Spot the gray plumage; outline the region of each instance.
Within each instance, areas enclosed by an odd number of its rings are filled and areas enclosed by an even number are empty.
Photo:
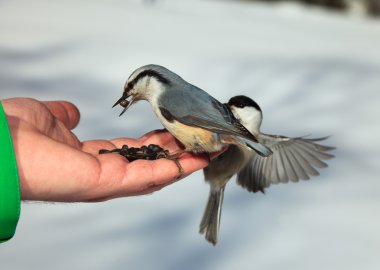
[[[222,207],[222,200],[216,200],[216,198],[223,198],[223,193],[226,185],[233,175],[237,174],[237,183],[250,192],[262,192],[272,184],[282,183],[286,183],[290,181],[296,182],[300,180],[307,180],[312,176],[320,175],[317,169],[328,167],[324,161],[335,156],[327,153],[335,148],[319,144],[320,141],[327,139],[327,137],[314,139],[302,137],[291,138],[283,136],[265,134],[260,132],[260,127],[262,120],[262,113],[260,107],[250,98],[243,96],[237,96],[230,99],[228,106],[231,111],[234,115],[251,133],[255,135],[260,143],[270,148],[273,154],[267,157],[263,157],[238,146],[231,146],[221,155],[210,163],[204,170],[205,179],[210,185],[210,195],[200,225],[200,233],[205,234],[205,238],[214,245],[217,243]]]
[[[259,151],[258,153],[267,156],[271,154],[270,150],[264,146],[257,143],[257,138],[242,125],[234,116],[227,106],[221,103],[203,90],[187,82],[176,74],[161,66],[155,65],[149,65],[144,68],[152,70],[165,75],[169,80],[170,84],[157,100],[159,107],[166,109],[174,119],[186,125],[199,127],[209,130],[218,134],[233,135],[239,137],[237,138],[242,144],[246,144],[250,147]]]
[[[197,152],[212,152],[220,150],[223,147],[232,143],[244,145],[256,150],[260,155],[267,156],[271,155],[270,149],[258,142],[256,137],[245,128],[233,115],[226,105],[222,104],[203,90],[187,82],[173,72],[159,65],[146,65],[134,71],[125,84],[123,96],[114,105],[120,104],[125,107],[122,113],[132,104],[137,101],[143,99],[149,101],[152,106],[154,111],[164,126],[170,132],[182,142],[188,151]],[[201,144],[192,143],[198,136],[189,136],[189,138],[179,138],[175,125],[177,122],[190,127],[195,127],[204,129],[213,133],[213,146],[209,142]]]
[[[200,233],[205,234],[205,238],[214,245],[216,245],[218,240],[220,222],[223,199],[225,186],[224,186],[217,190],[210,189],[210,191],[205,211],[200,224]]]
[[[207,240],[215,245],[217,243],[224,189],[227,183],[233,175],[238,174],[237,182],[246,189],[253,192],[261,191],[275,183],[284,183],[301,179],[307,179],[311,176],[318,175],[317,168],[328,166],[322,160],[334,157],[330,154],[325,153],[335,148],[320,145],[318,141],[325,139],[290,138],[264,134],[259,131],[262,118],[261,110],[257,103],[245,96],[238,96],[231,98],[228,104],[222,104],[203,90],[183,80],[180,76],[161,66],[155,65],[146,65],[134,71],[125,84],[123,95],[114,106],[119,104],[125,108],[120,115],[124,113],[131,105],[139,100],[147,100],[166,129],[184,145],[186,151],[197,152],[212,152],[219,151],[224,147],[229,146],[228,150],[210,163],[208,167],[204,169],[205,179],[210,185],[210,195],[200,227],[200,232],[205,234]]]
[[[216,158],[203,170],[206,181],[210,183],[210,191],[207,204],[199,227],[199,231],[201,234],[205,234],[205,238],[215,246],[218,240],[219,230],[224,190],[227,183],[234,174],[241,170],[241,169],[249,160],[252,151],[246,149],[232,144],[227,150]]]
[[[269,158],[262,158],[253,154],[247,165],[238,173],[237,180],[239,185],[252,192],[263,191],[272,184],[284,183],[288,183],[289,181],[296,182],[300,180],[308,180],[312,176],[319,176],[318,169],[327,167],[327,165],[323,160],[331,159],[335,156],[327,152],[336,148],[319,144],[318,142],[326,139],[328,137],[320,138],[307,138],[301,137],[295,138],[291,138],[280,136],[275,136],[264,134],[259,135],[259,141],[272,149],[273,153]]]

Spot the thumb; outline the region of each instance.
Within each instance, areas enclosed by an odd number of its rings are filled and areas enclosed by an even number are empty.
[[[80,118],[80,112],[78,108],[73,104],[69,102],[65,101],[46,101],[44,102],[43,102],[52,114],[59,120],[69,129],[73,129],[78,125]]]

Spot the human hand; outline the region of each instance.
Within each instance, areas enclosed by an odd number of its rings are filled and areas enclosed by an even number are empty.
[[[2,101],[10,130],[18,166],[21,194],[22,200],[32,200],[70,202],[102,201],[119,197],[146,194],[151,193],[178,180],[178,168],[172,160],[162,159],[153,161],[139,160],[128,162],[123,156],[116,154],[98,155],[99,149],[108,149],[119,148],[125,144],[132,147],[138,147],[142,145],[155,144],[159,145],[171,153],[181,150],[180,146],[171,134],[166,131],[152,131],[137,139],[122,138],[110,140],[93,140],[80,142],[71,130],[78,125],[80,117],[79,110],[71,103],[64,101],[41,102],[33,99],[25,98],[11,98]],[[183,177],[208,165],[208,157],[204,155],[197,155],[189,153],[185,153],[179,157],[179,161],[184,171]]]

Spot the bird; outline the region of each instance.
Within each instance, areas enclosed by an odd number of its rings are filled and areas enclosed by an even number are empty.
[[[327,165],[323,160],[329,159],[335,156],[327,152],[336,148],[318,144],[329,137],[318,138],[293,137],[265,134],[260,131],[263,116],[262,111],[257,102],[246,96],[241,95],[232,97],[226,105],[231,111],[236,119],[253,134],[258,140],[258,142],[270,148],[273,154],[267,157],[263,157],[238,145],[230,145],[228,149],[215,159],[211,161],[209,165],[203,169],[205,180],[210,186],[209,196],[199,228],[199,232],[205,236],[206,240],[213,245],[217,245],[224,192],[225,187],[229,180],[236,174],[237,176],[237,183],[249,192],[264,192],[271,184],[286,183],[290,181],[297,182],[301,179],[306,181],[312,176],[320,175],[317,169],[327,167]]]
[[[238,145],[243,148],[250,149],[261,156],[269,156],[273,153],[269,148],[258,142],[257,138],[251,133],[235,118],[230,109],[203,90],[189,83],[173,72],[163,66],[150,64],[143,66],[135,70],[126,81],[122,97],[117,100],[113,107],[120,105],[124,108],[120,114],[120,116],[133,104],[140,100],[145,100],[149,102],[154,112],[162,124],[184,147],[184,152],[203,153],[210,153],[220,151],[231,144]],[[179,168],[179,174],[178,178],[180,178],[182,173],[181,168]]]

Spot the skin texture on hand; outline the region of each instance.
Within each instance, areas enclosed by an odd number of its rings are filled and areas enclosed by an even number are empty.
[[[178,168],[173,160],[161,159],[153,161],[141,160],[129,162],[122,156],[118,154],[98,154],[99,149],[110,149],[119,148],[125,144],[131,147],[138,147],[142,145],[157,144],[173,153],[182,150],[179,144],[168,131],[152,131],[138,139],[122,138],[110,140],[101,140],[79,141],[71,130],[76,127],[79,122],[80,116],[79,110],[71,103],[64,101],[56,101],[42,102],[27,98],[13,98],[2,100],[3,106],[11,133],[19,172],[21,194],[22,200],[31,200],[65,202],[81,202],[102,201],[120,197],[138,195],[151,193],[178,180]],[[184,177],[208,165],[209,156],[185,153],[180,156],[179,161],[184,170]]]

